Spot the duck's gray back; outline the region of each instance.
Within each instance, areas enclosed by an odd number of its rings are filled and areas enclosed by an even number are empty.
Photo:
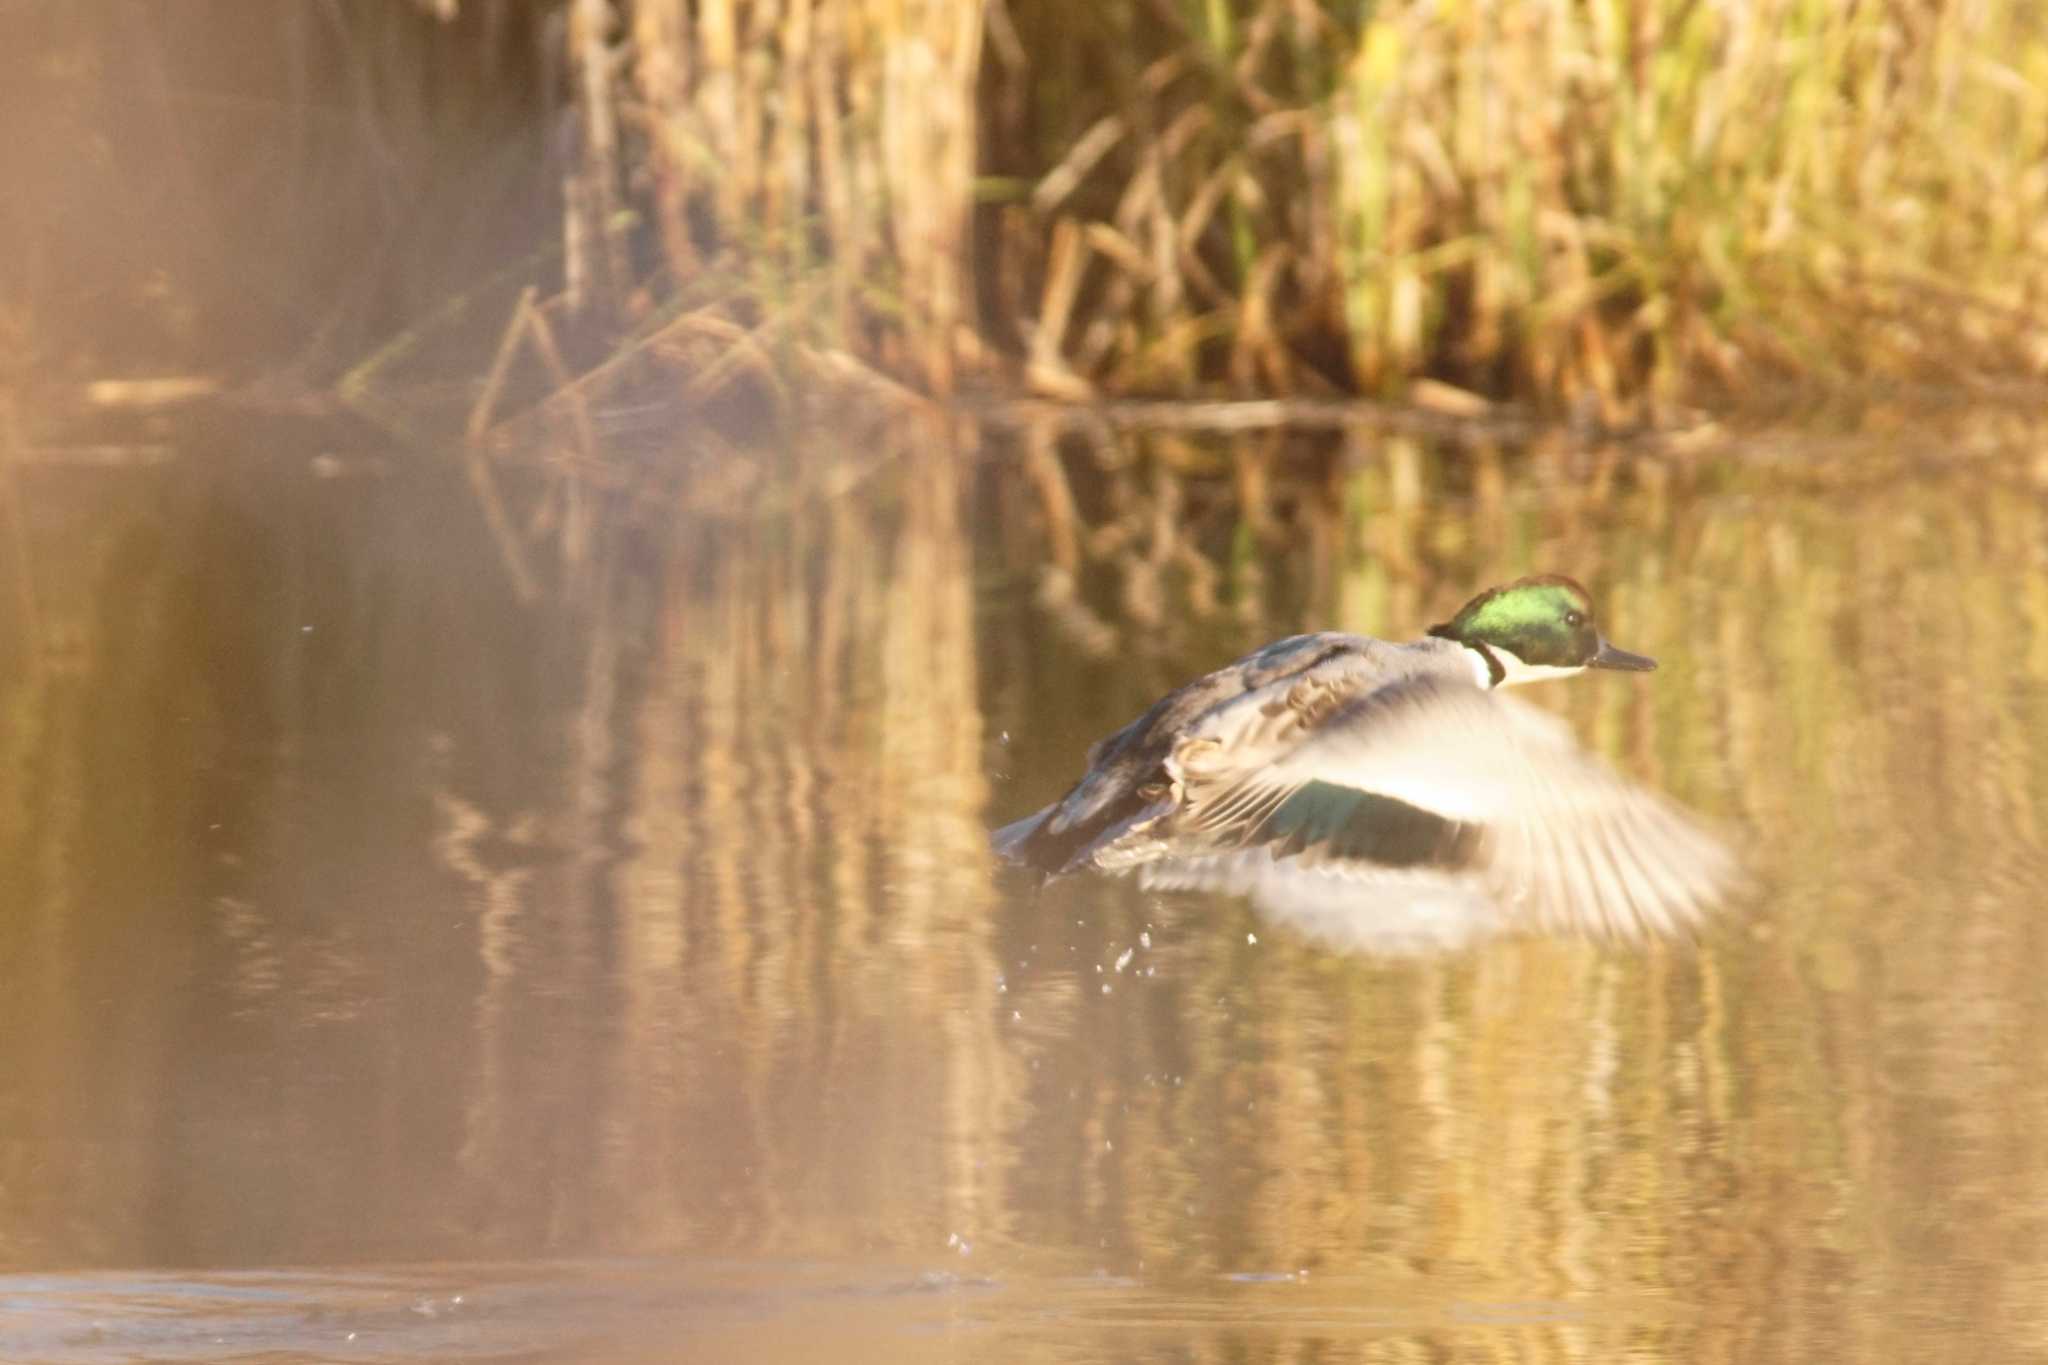
[[[1162,776],[1162,766],[1177,739],[1201,719],[1250,693],[1321,669],[1340,670],[1361,691],[1400,677],[1439,672],[1470,680],[1470,665],[1463,647],[1439,638],[1401,645],[1338,632],[1319,632],[1280,639],[1166,695],[1137,719],[1096,744],[1088,754],[1089,770],[1062,800],[995,832],[994,845],[999,855],[1052,872],[1068,871],[1114,840],[1150,806],[1138,789]]]

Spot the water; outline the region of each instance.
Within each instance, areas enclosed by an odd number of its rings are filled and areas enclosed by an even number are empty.
[[[2036,488],[1981,472],[1800,476],[1728,462],[1615,478],[1566,448],[1503,464],[1374,446],[1246,517],[1227,467],[1134,464],[1077,482],[1096,535],[1069,600],[1025,514],[1033,485],[999,448],[979,470],[925,447],[826,454],[826,490],[747,517],[711,505],[598,540],[563,593],[523,606],[462,481],[223,438],[153,469],[24,472],[42,666],[21,653],[29,598],[0,591],[0,1268],[0,1359],[142,1359],[1729,1360],[2048,1358],[2048,1004],[2038,985],[2048,888],[2048,506]],[[1230,902],[995,876],[985,829],[1057,795],[1088,745],[1163,688],[1260,640],[1312,625],[1412,636],[1479,586],[1539,567],[1586,578],[1614,638],[1665,663],[1650,678],[1588,677],[1541,693],[1608,759],[1736,833],[1755,888],[1696,943],[1630,950],[1530,939],[1398,962],[1332,956]]]

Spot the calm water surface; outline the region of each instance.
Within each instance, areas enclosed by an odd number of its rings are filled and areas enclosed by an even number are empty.
[[[2048,504],[2037,489],[1979,474],[1801,478],[1728,466],[1621,477],[1568,449],[1500,463],[1369,444],[1249,510],[1228,464],[1135,462],[1075,481],[1088,526],[1064,549],[1037,529],[1031,465],[992,449],[978,468],[929,448],[847,453],[835,493],[740,517],[709,509],[609,538],[540,603],[522,606],[462,482],[221,443],[152,470],[23,475],[42,663],[29,659],[30,597],[0,592],[0,1288],[0,1359],[1101,1360],[2048,1360],[2048,861]],[[1537,568],[1586,578],[1616,639],[1665,663],[1651,678],[1592,677],[1543,692],[1608,759],[1732,831],[1755,886],[1699,943],[1634,950],[1526,939],[1400,962],[1331,956],[1230,902],[995,875],[984,830],[1057,794],[1087,745],[1166,687],[1270,636],[1318,626],[1410,637],[1485,584]]]

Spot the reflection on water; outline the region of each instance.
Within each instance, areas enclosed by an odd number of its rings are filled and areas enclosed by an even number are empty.
[[[944,453],[910,448],[858,492],[750,519],[705,517],[615,546],[573,606],[520,607],[459,484],[182,466],[28,485],[46,658],[0,658],[0,1262],[28,1268],[625,1255],[938,1270],[996,1286],[973,1310],[1014,1359],[1116,1359],[1158,1347],[1188,1359],[1895,1359],[2048,1356],[2048,1304],[2035,1251],[2048,1227],[2048,1085],[2037,907],[2048,897],[2048,512],[2037,493],[1968,477],[1812,490],[1723,469],[1600,486],[1560,457],[1501,468],[1405,448],[1355,450],[1345,471],[1240,518],[1231,480],[1141,461],[1082,488],[1070,562],[1041,570],[1025,465],[994,461],[976,491]],[[1537,938],[1400,963],[1334,958],[1221,900],[1152,896],[1118,883],[1013,884],[990,869],[984,830],[1049,798],[1082,748],[1169,685],[1262,639],[1313,625],[1407,636],[1481,586],[1539,566],[1586,578],[1615,636],[1665,662],[1653,680],[1542,693],[1609,762],[1743,833],[1758,892],[1695,945],[1623,951]],[[794,1357],[771,1312],[727,1330]]]
[[[345,1360],[373,1365],[416,1361],[697,1362],[770,1359],[866,1362],[887,1365],[989,1360],[1297,1357],[1304,1351],[1376,1358],[1417,1340],[1458,1343],[1474,1356],[1530,1355],[1528,1343],[1572,1341],[1604,1358],[1662,1336],[1673,1312],[1652,1299],[1432,1300],[1356,1278],[1315,1279],[1298,1273],[1224,1277],[1193,1287],[1103,1275],[1048,1278],[796,1263],[609,1261],[177,1274],[120,1272],[0,1276],[0,1359],[92,1365],[113,1360],[291,1362]]]
[[[766,1338],[834,1360],[891,1362],[956,1359],[961,1348],[988,1340],[992,1282],[953,1275],[831,1269],[814,1266],[541,1261],[502,1265],[243,1271],[186,1274],[115,1272],[0,1276],[0,1359],[74,1365],[131,1360],[213,1362],[221,1360],[395,1362],[422,1361],[709,1361],[744,1358]]]

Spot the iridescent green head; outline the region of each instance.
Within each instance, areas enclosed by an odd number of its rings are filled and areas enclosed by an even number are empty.
[[[1461,643],[1485,658],[1493,686],[1577,672],[1588,667],[1648,672],[1656,667],[1655,660],[1611,646],[1600,634],[1589,595],[1576,581],[1561,575],[1537,575],[1488,590],[1468,602],[1450,622],[1430,628],[1429,634]]]

